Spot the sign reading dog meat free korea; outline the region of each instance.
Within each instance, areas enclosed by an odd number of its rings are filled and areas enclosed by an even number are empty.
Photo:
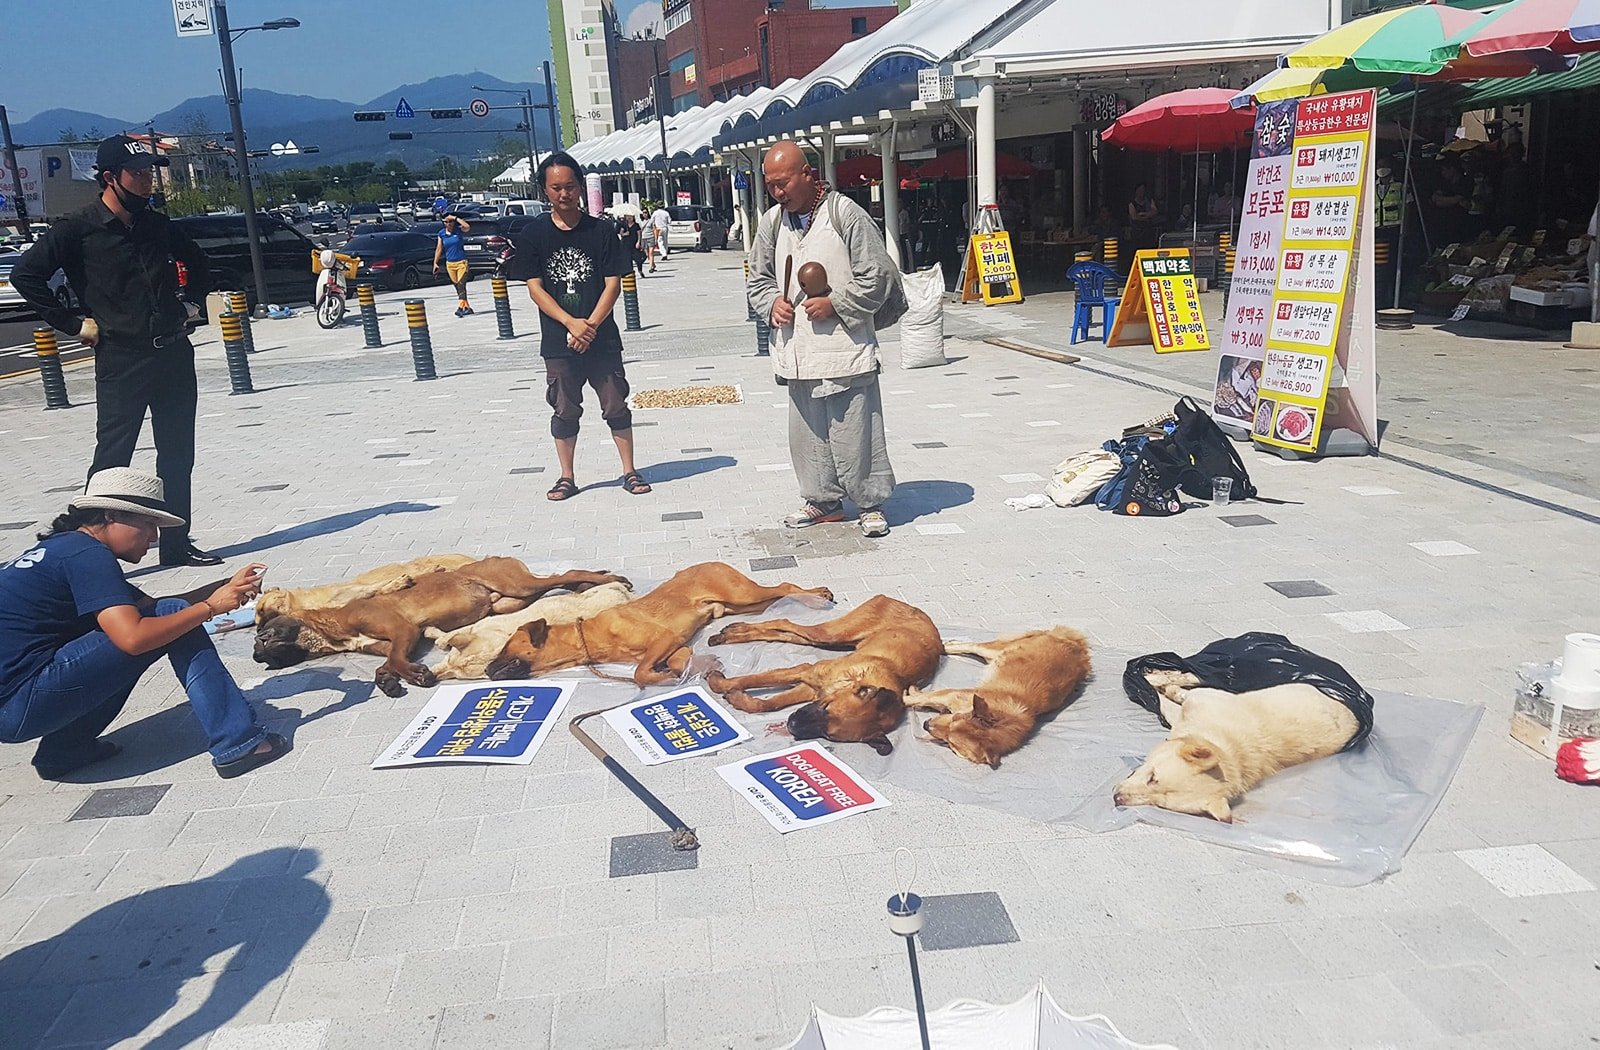
[[[1368,90],[1300,99],[1296,110],[1283,231],[1272,301],[1267,316],[1266,344],[1253,429],[1254,439],[1269,445],[1315,453],[1328,420],[1330,388],[1346,385],[1355,301],[1351,293],[1362,270],[1355,265],[1370,225],[1369,166],[1375,131],[1375,91]],[[1370,279],[1363,291],[1370,315]]]
[[[644,765],[656,765],[670,761],[717,752],[751,736],[704,688],[694,686],[675,692],[656,696],[604,712],[603,717]]]
[[[1138,291],[1128,290],[1121,299],[1107,344],[1114,346],[1152,343],[1158,353],[1210,350],[1209,337],[1199,301],[1191,254],[1188,249],[1162,249],[1136,252],[1131,272],[1138,280]]]
[[[841,760],[815,744],[805,744],[798,747],[724,765],[717,772],[782,833],[833,822],[856,813],[888,806],[889,802]]]
[[[529,764],[563,712],[577,684],[573,681],[523,681],[453,684],[440,687],[401,735],[372,762],[372,769],[438,763]]]

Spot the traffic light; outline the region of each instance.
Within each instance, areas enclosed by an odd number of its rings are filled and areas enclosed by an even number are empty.
[[[463,110],[459,108],[448,108],[444,109],[430,109],[430,116],[434,119],[460,119],[463,115]]]
[[[385,121],[388,115],[386,111],[355,111],[354,118],[357,122],[376,121]]]
[[[396,141],[413,140],[413,133],[409,132],[391,132],[387,134],[390,141]]]

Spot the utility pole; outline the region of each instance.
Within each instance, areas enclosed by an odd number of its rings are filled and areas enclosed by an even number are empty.
[[[656,79],[655,83],[656,105],[662,153],[662,206],[667,207],[675,202],[668,197],[671,193],[670,180],[670,156],[667,149],[666,121],[667,109],[670,103],[670,72],[661,68],[659,56],[660,43],[658,39],[653,45],[653,51]]]
[[[0,105],[0,135],[3,141],[6,162],[12,175],[12,191],[14,195],[14,207],[20,229],[20,233],[28,243],[34,240],[29,219],[7,113],[5,105]]]
[[[256,202],[251,180],[247,148],[240,106],[240,97],[225,0],[212,0],[215,24],[219,42],[225,91],[234,141],[234,149],[243,197],[245,223],[257,300],[255,317],[265,317],[268,297],[256,210]]]
[[[528,187],[527,192],[530,199],[535,196],[533,187],[537,168],[537,137],[534,125],[534,107],[531,89],[524,89],[523,96],[524,129],[527,141],[528,157]]]
[[[560,148],[561,144],[557,120],[554,88],[552,78],[551,65],[550,61],[543,61],[543,72],[546,89],[546,102],[545,107],[548,111],[549,116],[552,150]]]

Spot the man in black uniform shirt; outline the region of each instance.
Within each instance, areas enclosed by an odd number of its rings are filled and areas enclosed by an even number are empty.
[[[79,338],[94,349],[97,408],[96,447],[88,475],[130,463],[148,409],[151,419],[159,475],[172,513],[186,522],[190,519],[197,391],[193,349],[186,335],[187,310],[179,299],[175,259],[188,268],[188,293],[202,296],[211,285],[208,260],[194,242],[164,215],[148,210],[154,167],[170,164],[144,143],[119,134],[100,143],[96,163],[103,193],[97,202],[57,222],[15,265],[11,279],[17,290],[52,327]],[[187,525],[161,530],[160,560],[163,565],[217,565],[221,559],[192,545]],[[47,285],[56,269],[63,269],[87,316],[60,307]]]
[[[652,490],[636,469],[633,454],[632,415],[627,403],[629,388],[624,371],[621,337],[612,313],[620,291],[621,279],[631,268],[612,225],[583,212],[584,173],[576,160],[564,152],[555,152],[538,167],[538,180],[552,210],[534,219],[519,235],[511,267],[510,279],[526,281],[530,296],[541,311],[541,350],[547,375],[547,401],[552,409],[551,432],[557,448],[560,476],[546,496],[550,501],[562,501],[578,493],[573,465],[585,384],[593,388],[621,459],[623,490],[638,496]]]

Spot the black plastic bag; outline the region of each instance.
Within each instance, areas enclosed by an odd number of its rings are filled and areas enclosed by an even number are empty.
[[[1185,671],[1198,677],[1201,685],[1238,694],[1293,683],[1308,683],[1348,707],[1358,720],[1359,729],[1342,750],[1350,750],[1364,741],[1372,729],[1374,700],[1341,665],[1292,643],[1282,635],[1260,632],[1249,632],[1238,637],[1216,640],[1188,659],[1169,652],[1152,654],[1135,658],[1128,663],[1123,678],[1124,690],[1132,701],[1157,715],[1164,727],[1170,728],[1160,709],[1159,695],[1144,677],[1144,672],[1159,670]]]

